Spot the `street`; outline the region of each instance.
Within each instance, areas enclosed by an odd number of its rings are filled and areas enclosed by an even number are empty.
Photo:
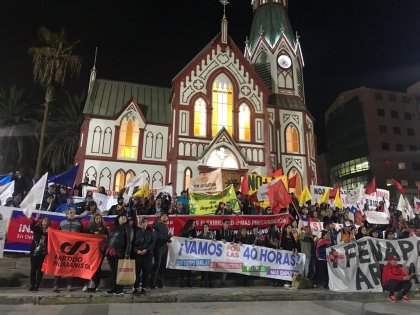
[[[46,306],[32,305],[0,305],[0,314],[5,315],[74,315],[81,314],[85,315],[96,314],[104,315],[109,314],[127,315],[132,314],[201,314],[227,314],[225,315],[236,314],[244,315],[251,314],[265,314],[270,315],[274,314],[311,315],[315,314],[326,315],[339,315],[343,314],[350,315],[355,315],[359,314],[372,315],[380,314],[384,315],[391,314],[405,314],[403,315],[419,314],[420,304],[420,300],[395,304],[386,301],[382,302],[363,303],[357,302],[338,301],[300,302],[296,301],[290,302],[246,302],[238,303],[234,302],[218,303],[165,303],[119,304],[62,305],[50,305]]]

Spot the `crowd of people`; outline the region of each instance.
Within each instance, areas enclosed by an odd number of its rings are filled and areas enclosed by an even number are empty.
[[[162,288],[164,284],[164,273],[168,244],[171,238],[167,228],[168,215],[189,215],[188,191],[182,191],[180,195],[161,193],[156,196],[151,195],[147,198],[130,198],[127,204],[121,191],[115,205],[103,213],[99,210],[91,194],[87,194],[83,201],[75,204],[67,188],[59,185],[50,185],[46,190],[41,208],[46,211],[65,212],[68,218],[60,223],[60,229],[72,232],[82,232],[107,235],[107,246],[102,249],[110,265],[112,277],[112,288],[107,292],[115,294],[122,294],[124,289],[116,284],[117,268],[118,260],[122,258],[133,258],[136,263],[136,281],[133,288],[134,294],[144,294],[146,288]],[[235,231],[230,227],[230,219],[224,219],[222,228],[214,232],[207,223],[198,229],[193,219],[187,221],[179,236],[190,238],[199,238],[241,244],[264,246],[274,249],[281,249],[303,254],[307,256],[303,277],[312,279],[319,287],[328,288],[327,248],[334,245],[345,244],[367,236],[391,240],[407,238],[411,236],[420,237],[420,222],[418,212],[413,220],[407,220],[393,203],[389,207],[390,219],[387,225],[371,225],[360,212],[355,214],[348,208],[334,208],[327,204],[307,204],[300,206],[296,197],[292,194],[292,204],[279,212],[290,215],[290,224],[280,227],[273,224],[267,229],[261,229],[257,225],[248,230],[246,226]],[[47,232],[50,222],[47,217],[40,221],[38,214],[30,228],[35,232],[31,251],[31,290],[37,290],[42,278],[40,267],[46,252]],[[269,215],[273,213],[270,206],[263,208],[260,203],[251,201],[249,196],[237,192],[237,201],[241,210],[237,212],[233,211],[230,202],[220,202],[214,215]],[[94,277],[84,285],[83,291],[97,291],[101,277],[100,267]],[[202,272],[200,286],[213,287],[215,278],[219,274],[208,272]],[[192,286],[192,271],[180,271],[179,276],[181,286]],[[103,220],[103,215],[117,215],[112,230],[108,231]],[[92,215],[87,231],[78,219],[87,215]],[[320,234],[314,233],[310,227],[312,222],[319,222],[323,229]],[[75,187],[79,193],[84,185],[96,185],[86,180]],[[60,277],[55,277],[53,290],[59,292]],[[287,281],[273,281],[272,286],[289,286]],[[226,285],[227,273],[220,273],[221,286]],[[150,225],[147,218],[152,214],[160,218]],[[365,211],[383,211],[384,204],[380,202],[376,210],[369,210],[366,205]],[[249,285],[249,276],[243,276],[243,285]],[[72,288],[72,279],[67,279],[68,289]],[[98,192],[105,194],[103,187],[99,187]]]

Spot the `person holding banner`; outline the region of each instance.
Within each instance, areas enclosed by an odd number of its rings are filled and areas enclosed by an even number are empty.
[[[43,274],[41,270],[44,259],[47,253],[48,234],[48,230],[50,226],[51,222],[50,218],[46,217],[42,219],[42,221],[39,220],[40,216],[40,212],[38,211],[34,221],[31,223],[30,228],[33,233],[33,240],[31,244],[30,255],[31,270],[30,273],[30,284],[29,291],[38,291],[39,286],[42,280]]]
[[[398,265],[396,256],[390,256],[387,258],[388,262],[384,267],[382,273],[382,281],[384,290],[389,291],[389,298],[391,302],[397,302],[399,298],[395,295],[395,291],[396,292],[402,291],[401,296],[402,301],[409,301],[408,294],[412,286],[411,280],[411,276],[406,273],[402,267]]]
[[[321,239],[317,241],[316,250],[316,260],[317,258],[316,272],[318,279],[319,284],[323,286],[323,288],[328,289],[328,284],[329,280],[328,273],[327,256],[326,251],[327,248],[332,245],[329,232],[324,229],[321,233]]]
[[[201,287],[206,287],[213,288],[213,282],[212,284],[213,277],[213,273],[211,272],[203,272],[205,271],[201,272]],[[209,224],[207,222],[203,224],[203,230],[200,236],[200,239],[212,240],[216,239],[213,233],[209,228]]]
[[[160,220],[154,221],[153,226],[156,241],[153,256],[154,254],[154,264],[150,281],[150,285],[152,289],[164,287],[163,281],[164,275],[164,270],[166,266],[167,255],[168,251],[168,244],[172,235],[170,234],[167,226],[168,220],[168,214],[162,211],[160,215]]]
[[[111,277],[112,285],[111,289],[106,292],[110,294],[120,295],[124,294],[122,286],[116,284],[117,275],[118,269],[118,260],[123,258],[127,259],[130,258],[131,249],[132,247],[133,233],[132,229],[128,223],[128,219],[127,215],[122,213],[117,216],[115,220],[114,228],[110,233],[108,237],[108,247],[105,254],[108,259],[109,264],[111,269]]]
[[[197,236],[195,228],[196,223],[193,219],[189,219],[186,223],[180,232],[180,237],[189,238],[187,239],[197,238]],[[192,287],[191,278],[192,272],[189,270],[181,270],[181,287],[186,287],[184,286]]]
[[[229,242],[233,242],[234,237],[233,232],[233,231],[229,229],[230,224],[230,220],[229,219],[225,219],[224,218],[222,227],[216,234],[216,240],[224,242],[224,243]],[[227,273],[223,272],[225,273],[221,273],[221,285],[225,287],[226,283]]]

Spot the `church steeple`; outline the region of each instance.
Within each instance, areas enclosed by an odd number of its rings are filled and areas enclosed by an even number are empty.
[[[220,2],[223,6],[223,17],[221,23],[221,39],[222,43],[226,44],[228,40],[228,22],[226,16],[226,7],[229,3],[228,0],[220,0]]]
[[[88,93],[90,93],[93,86],[93,84],[96,79],[97,70],[96,69],[97,51],[98,47],[96,47],[95,52],[94,62],[92,70],[91,69],[89,84]]]

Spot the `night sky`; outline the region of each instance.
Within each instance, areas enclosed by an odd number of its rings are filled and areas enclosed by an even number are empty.
[[[80,76],[67,87],[76,93],[88,86],[89,72],[93,63],[95,46],[99,46],[97,66],[99,78],[127,81],[170,87],[172,78],[219,32],[222,7],[217,0],[155,0],[119,1],[93,0],[75,1],[37,1],[1,0],[0,8],[0,86],[6,87],[14,84],[32,91],[41,91],[33,85],[31,60],[27,52],[27,48],[37,44],[36,30],[42,25],[55,30],[64,27],[71,40],[81,40],[75,51],[84,58]],[[324,0],[320,1],[300,0],[290,0],[289,13],[293,27],[299,32],[305,61],[305,86],[308,108],[317,120],[317,133],[320,153],[325,150],[325,142],[323,114],[340,92],[362,86],[389,89],[402,90],[420,79],[420,0]],[[232,0],[227,10],[230,35],[242,51],[252,23],[251,0]]]

